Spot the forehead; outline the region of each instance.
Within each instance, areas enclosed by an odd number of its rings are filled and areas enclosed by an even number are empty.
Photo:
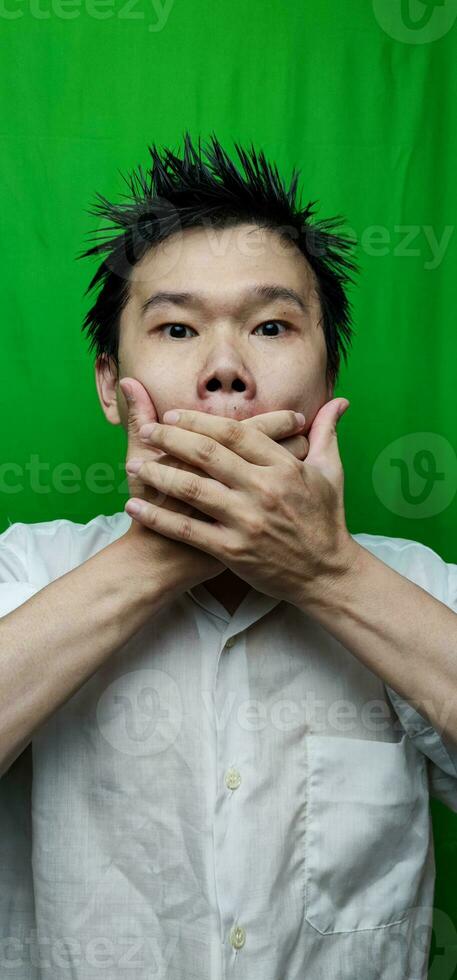
[[[277,232],[251,224],[240,224],[227,228],[198,227],[181,230],[150,249],[133,268],[130,278],[130,295],[141,303],[147,299],[152,287],[177,291],[191,288],[216,295],[231,292],[235,298],[252,281],[278,282],[300,292],[306,298],[311,298],[314,293],[314,273],[305,258],[292,242],[283,241]]]

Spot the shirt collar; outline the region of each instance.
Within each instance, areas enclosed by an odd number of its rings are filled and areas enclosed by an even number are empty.
[[[253,588],[246,594],[232,616],[225,608],[208,590],[202,583],[186,591],[185,595],[194,603],[197,604],[207,612],[223,621],[227,625],[226,639],[246,629],[273,609],[282,601],[259,592]],[[126,511],[121,511],[109,518],[113,523],[112,541],[117,538],[126,531],[131,524],[133,519]]]
[[[229,627],[226,631],[226,638],[247,629],[253,623],[260,619],[278,605],[281,600],[271,597],[259,592],[252,587],[244,597],[232,616],[225,608],[208,590],[202,583],[185,592],[188,597],[208,612],[222,620]]]

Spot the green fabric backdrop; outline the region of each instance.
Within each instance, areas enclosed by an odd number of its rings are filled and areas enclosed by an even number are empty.
[[[302,167],[303,197],[320,200],[319,218],[343,212],[360,245],[361,273],[357,289],[350,290],[357,332],[347,368],[343,367],[336,393],[352,401],[338,431],[345,471],[348,529],[408,538],[428,544],[446,560],[457,563],[457,419],[455,390],[457,281],[456,180],[457,0],[323,0],[307,5],[301,0],[223,3],[217,0],[80,0],[0,0],[3,195],[1,408],[3,421],[0,532],[14,521],[33,522],[65,518],[79,522],[123,509],[128,494],[123,469],[125,441],[123,430],[107,424],[100,408],[93,379],[93,365],[80,327],[89,302],[82,297],[96,263],[75,259],[97,221],[86,212],[98,190],[110,199],[127,190],[118,173],[148,162],[147,143],[180,147],[184,128],[205,139],[213,129],[230,151],[234,141],[255,142],[288,176],[294,163]],[[457,816],[437,801],[432,801],[437,870],[431,980],[457,978]]]

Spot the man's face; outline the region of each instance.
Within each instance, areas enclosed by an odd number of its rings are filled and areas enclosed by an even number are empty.
[[[112,364],[103,359],[96,364],[97,389],[106,417],[114,424],[122,424],[127,430],[127,406],[117,381],[126,375],[141,381],[154,403],[159,422],[168,409],[179,407],[240,419],[279,409],[291,409],[305,413],[307,432],[318,410],[333,394],[326,380],[327,354],[319,304],[313,285],[313,271],[294,245],[284,244],[276,233],[249,223],[223,229],[194,228],[184,230],[151,249],[131,271],[130,296],[120,319],[119,379]],[[297,293],[305,309],[287,298],[269,298],[253,293],[254,287],[279,286]],[[147,301],[163,293],[189,293],[188,299],[163,299],[147,306]]]

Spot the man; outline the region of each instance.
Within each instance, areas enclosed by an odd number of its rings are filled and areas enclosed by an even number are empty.
[[[332,397],[341,354],[350,336],[349,306],[344,287],[355,267],[332,221],[312,224],[312,207],[296,208],[296,176],[288,192],[265,158],[236,147],[246,173],[238,172],[214,136],[205,161],[186,134],[183,158],[151,149],[152,171],[132,177],[130,204],[98,208],[122,233],[83,254],[108,253],[90,284],[102,288],[84,323],[96,349],[96,384],[104,416],[127,430],[131,498],[122,513],[98,516],[82,526],[63,519],[34,525],[14,524],[1,535],[1,825],[3,969],[25,978],[151,978],[218,980],[233,975],[248,980],[426,978],[431,935],[435,867],[428,796],[432,793],[457,813],[457,568],[418,542],[347,531],[336,424],[348,401]]]

